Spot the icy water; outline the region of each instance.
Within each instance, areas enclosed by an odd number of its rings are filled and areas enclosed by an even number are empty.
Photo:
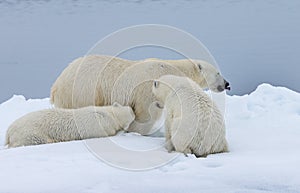
[[[21,94],[29,98],[39,98],[49,96],[50,87],[62,70],[74,59],[85,54],[96,42],[118,29],[138,24],[153,23],[170,25],[187,31],[204,43],[216,59],[223,74],[231,83],[233,90],[228,94],[243,94],[252,92],[260,83],[265,82],[290,88],[299,92],[300,52],[300,1],[295,0],[283,1],[268,0],[264,1],[255,0],[251,1],[241,0],[205,1],[187,0],[165,1],[167,0],[139,1],[96,0],[60,1],[49,0],[45,1],[16,1],[0,1],[0,64],[1,68],[0,75],[0,103],[8,99],[14,94]],[[154,48],[143,48],[124,53],[122,57],[133,59],[140,59],[149,57],[170,58],[179,58],[179,56],[171,51]]]

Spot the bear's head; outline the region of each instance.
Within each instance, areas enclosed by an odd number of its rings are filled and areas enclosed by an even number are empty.
[[[230,86],[228,82],[225,80],[217,69],[216,67],[215,67],[211,64],[207,62],[199,60],[193,60],[192,62],[196,65],[196,69],[197,67],[200,74],[201,73],[203,78],[198,81],[195,81],[203,88],[207,88],[215,92],[221,92],[225,90],[225,89],[230,90]]]
[[[126,130],[133,121],[135,119],[135,115],[131,107],[129,106],[123,106],[116,102],[114,102],[112,106],[112,111],[113,115],[118,121],[118,122],[122,128]]]
[[[161,77],[160,78],[153,81],[152,91],[158,101],[157,105],[161,104],[164,103],[169,94],[176,92],[176,89],[178,89],[173,86],[173,77],[177,77],[178,76],[170,75],[165,75]]]

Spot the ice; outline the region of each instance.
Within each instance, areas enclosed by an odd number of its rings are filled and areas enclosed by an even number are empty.
[[[229,193],[248,192],[255,193],[272,192],[293,193],[300,192],[300,142],[300,94],[283,87],[277,87],[267,84],[261,84],[252,94],[241,96],[226,96],[226,117],[227,137],[231,151],[227,153],[210,155],[206,158],[196,158],[196,156],[171,153],[170,155],[177,155],[174,159],[162,166],[154,169],[135,171],[113,167],[98,159],[86,146],[85,141],[75,141],[62,143],[6,149],[3,145],[7,128],[16,119],[29,112],[51,107],[48,99],[31,99],[27,100],[22,96],[15,96],[0,105],[0,141],[1,145],[0,156],[0,192],[10,193],[21,192],[67,192],[82,192],[93,193],[100,192],[104,193],[125,192],[137,193],[144,192],[174,192],[212,192]],[[110,138],[114,143],[135,151],[147,151],[163,145],[164,139],[160,137],[141,136],[134,133],[119,133],[118,135]],[[116,152],[110,154],[122,160],[122,156]],[[161,155],[168,154],[166,150],[160,149]],[[150,159],[146,160],[150,163]]]

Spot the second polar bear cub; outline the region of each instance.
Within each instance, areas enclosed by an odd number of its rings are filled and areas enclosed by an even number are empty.
[[[114,135],[122,129],[126,129],[134,119],[135,116],[130,106],[122,106],[116,102],[111,106],[96,107],[92,106],[76,109],[50,109],[33,112],[24,116],[12,123],[7,132],[6,137],[6,146],[11,147],[26,146],[67,141],[110,136]]]
[[[153,87],[152,89],[154,94],[160,102],[164,103],[166,110],[166,118],[165,123],[166,147],[169,152],[173,150],[187,154],[188,153],[192,153],[199,157],[203,157],[213,153],[228,152],[228,147],[225,135],[225,127],[222,114],[214,103],[194,81],[186,77],[180,77],[172,75],[165,75],[154,81]]]

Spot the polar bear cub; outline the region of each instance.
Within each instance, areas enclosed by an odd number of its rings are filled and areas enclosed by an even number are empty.
[[[188,78],[171,75],[165,75],[154,81],[152,89],[154,94],[158,100],[163,103],[166,109],[165,131],[166,139],[166,147],[169,152],[173,150],[187,154],[188,153],[192,153],[199,157],[204,157],[209,154],[229,151],[225,135],[225,128],[223,116],[214,103],[195,82]]]
[[[12,123],[7,132],[6,137],[6,146],[11,147],[26,146],[67,141],[110,136],[114,135],[122,129],[126,129],[134,119],[135,116],[131,108],[127,106],[122,106],[115,102],[112,106],[108,106],[98,107],[92,106],[76,109],[50,109],[33,112],[24,116]]]

